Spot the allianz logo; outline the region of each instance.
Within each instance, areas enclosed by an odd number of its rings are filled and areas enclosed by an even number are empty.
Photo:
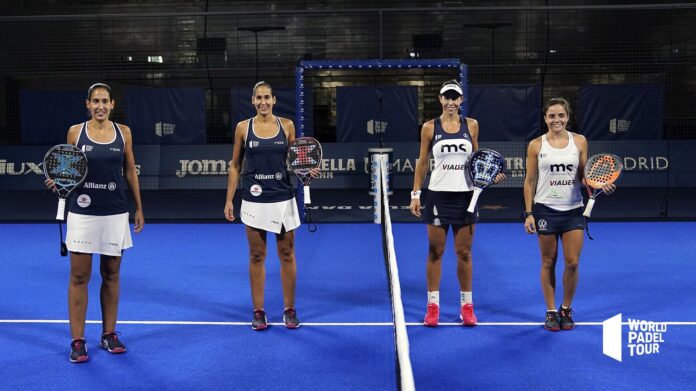
[[[43,175],[43,163],[27,162],[9,162],[5,159],[0,159],[0,175],[23,175],[32,174]]]
[[[205,159],[203,160],[179,160],[180,167],[176,172],[176,176],[181,178],[190,175],[228,175],[228,167],[232,163],[221,159],[219,160],[209,160]]]

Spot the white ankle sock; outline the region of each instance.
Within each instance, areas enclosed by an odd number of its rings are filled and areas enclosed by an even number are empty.
[[[428,304],[434,303],[438,305],[439,307],[439,291],[428,291]]]
[[[472,293],[471,291],[467,292],[463,291],[460,291],[460,303],[461,305],[468,304],[473,304]]]

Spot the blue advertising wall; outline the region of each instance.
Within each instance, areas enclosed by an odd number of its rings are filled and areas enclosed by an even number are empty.
[[[23,144],[57,144],[66,142],[67,134],[69,127],[89,119],[88,111],[86,107],[86,99],[85,92],[80,90],[22,90],[20,96],[21,118],[21,139]]]
[[[129,87],[124,90],[126,105],[126,122],[133,130],[133,144],[201,144],[206,142],[206,119],[204,90],[197,88],[163,88]]]
[[[580,126],[581,133],[591,140],[650,140],[662,138],[664,109],[664,86],[660,84],[598,84],[585,86],[581,89],[579,98]]]
[[[469,109],[470,117],[475,118],[479,124],[479,141],[507,141],[531,139],[533,135],[538,135],[540,131],[541,107],[540,108],[541,90],[539,86],[511,85],[495,85],[485,86],[469,85]]]
[[[418,121],[417,108],[418,100],[416,87],[402,86],[380,86],[378,87],[337,87],[336,92],[336,115],[337,141],[342,143],[349,142],[378,142],[380,130],[384,130],[383,141],[400,142],[418,141],[420,128]]]

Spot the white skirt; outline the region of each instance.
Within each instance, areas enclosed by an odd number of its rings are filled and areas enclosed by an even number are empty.
[[[295,198],[285,201],[270,203],[258,203],[242,200],[240,212],[242,222],[246,225],[255,228],[279,234],[284,226],[286,232],[292,231],[300,226],[300,217]]]
[[[69,251],[83,253],[95,253],[112,256],[122,256],[122,250],[132,247],[132,241],[129,224],[129,213],[115,215],[99,216],[85,215],[68,212],[67,225],[66,244]]]

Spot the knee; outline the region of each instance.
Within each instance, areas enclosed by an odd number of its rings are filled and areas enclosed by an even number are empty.
[[[88,283],[90,279],[90,275],[89,273],[81,272],[71,272],[70,279],[71,284],[74,285],[84,285]]]
[[[109,282],[115,282],[119,281],[120,276],[120,272],[117,270],[105,270],[101,272],[102,281]]]
[[[455,253],[457,253],[458,261],[462,263],[471,263],[472,259],[472,254],[470,250],[459,250]]]
[[[542,256],[542,269],[555,269],[556,262],[556,258],[554,257],[546,256]]]
[[[265,259],[266,254],[265,251],[251,251],[250,254],[250,263],[255,264],[263,263]]]
[[[292,248],[283,248],[278,250],[278,256],[282,264],[286,264],[293,263],[295,260],[295,256],[294,252]]]
[[[568,272],[573,273],[577,273],[579,265],[578,259],[566,259],[565,262],[565,270]]]
[[[442,258],[444,251],[444,249],[440,247],[429,247],[428,256],[428,261],[431,262],[440,262]]]

